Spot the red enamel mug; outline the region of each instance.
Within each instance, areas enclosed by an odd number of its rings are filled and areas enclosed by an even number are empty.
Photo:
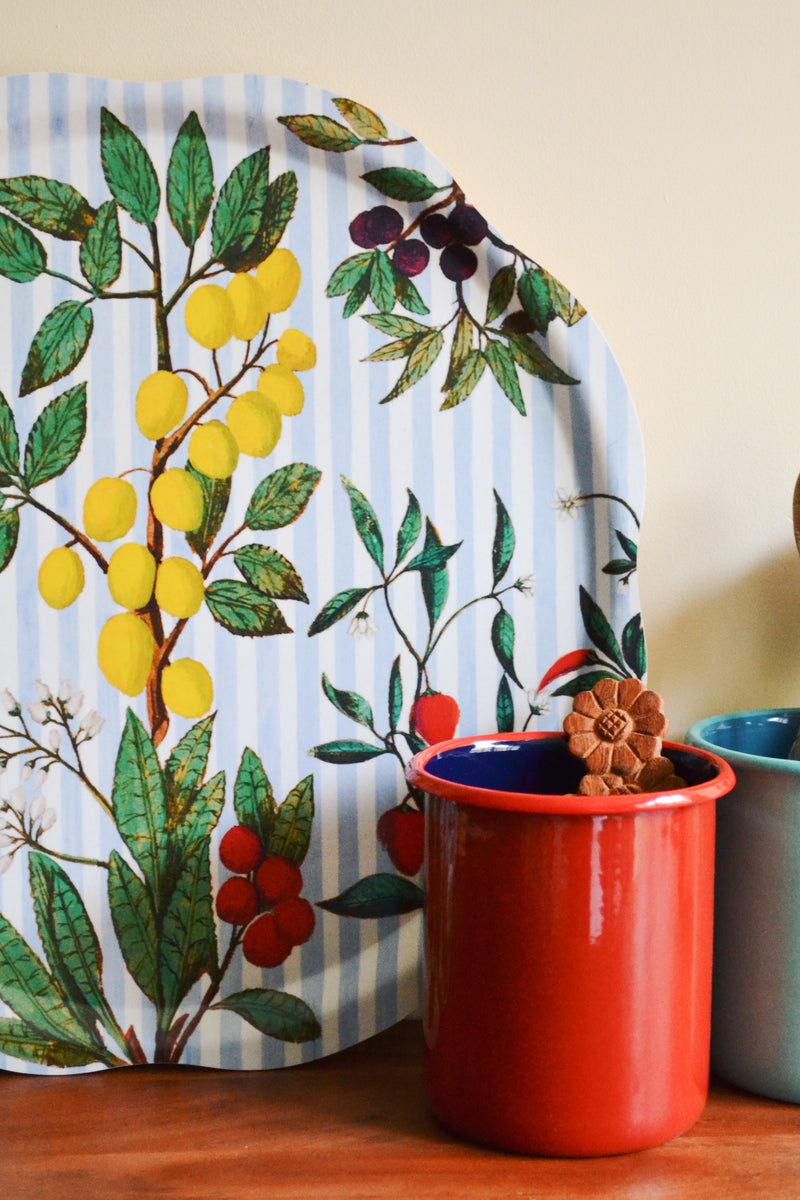
[[[713,915],[715,801],[733,788],[734,774],[723,760],[708,752],[670,742],[663,748],[687,786],[677,791],[617,796],[575,796],[584,765],[571,756],[561,734],[518,733],[455,739],[429,748],[415,756],[407,769],[408,782],[426,795],[425,1006],[426,1076],[430,1106],[443,1124],[464,1137],[507,1150],[550,1156],[614,1155],[657,1145],[689,1129],[704,1108],[708,1086]]]

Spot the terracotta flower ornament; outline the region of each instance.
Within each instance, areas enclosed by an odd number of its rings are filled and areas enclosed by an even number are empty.
[[[668,727],[661,696],[646,689],[639,679],[605,679],[599,680],[592,690],[580,693],[574,699],[572,712],[563,721],[570,751],[585,761],[587,773],[579,785],[582,794],[605,795],[673,790],[685,784],[676,774],[672,762],[661,754],[663,737]]]

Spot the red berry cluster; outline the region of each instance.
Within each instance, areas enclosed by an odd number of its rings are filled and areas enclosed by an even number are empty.
[[[419,810],[401,805],[382,814],[377,825],[378,840],[386,851],[396,869],[403,874],[410,876],[416,875],[422,867],[424,856],[424,813]]]
[[[287,958],[293,948],[309,940],[315,928],[315,914],[312,905],[300,896],[303,886],[303,877],[299,867],[284,856],[266,853],[256,832],[239,824],[226,832],[220,843],[220,861],[234,874],[219,887],[216,899],[216,909],[221,920],[235,926],[245,926],[243,952],[248,961],[262,968],[278,966]]]
[[[432,213],[423,219],[420,225],[422,239],[408,238],[400,240],[403,228],[403,218],[397,210],[387,205],[379,205],[358,214],[349,225],[350,237],[356,245],[369,249],[394,244],[393,263],[396,270],[407,277],[419,275],[428,266],[431,248],[441,250],[439,265],[445,277],[454,282],[463,281],[471,277],[477,269],[478,259],[471,247],[478,245],[488,234],[488,225],[485,219],[473,206],[458,202],[447,216],[441,212]]]
[[[408,277],[420,274],[429,262],[429,248],[419,239],[406,239],[398,241],[403,229],[403,216],[395,209],[386,205],[379,205],[357,215],[349,226],[350,235],[355,244],[367,249],[374,249],[380,246],[396,243],[393,254],[393,264],[398,272]]]

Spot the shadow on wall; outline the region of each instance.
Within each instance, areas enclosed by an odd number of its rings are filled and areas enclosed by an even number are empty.
[[[769,560],[733,584],[696,601],[676,619],[659,630],[648,628],[644,613],[650,665],[649,683],[665,697],[672,722],[669,737],[681,739],[696,719],[725,712],[787,705],[800,706],[800,560],[794,550]]]

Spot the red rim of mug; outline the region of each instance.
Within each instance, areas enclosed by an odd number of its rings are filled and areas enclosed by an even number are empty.
[[[623,795],[595,796],[527,793],[497,790],[443,779],[427,770],[428,763],[443,752],[482,743],[503,743],[547,739],[564,739],[566,735],[558,732],[517,732],[505,734],[487,734],[453,739],[430,746],[415,755],[406,768],[406,776],[408,783],[426,793],[476,807],[519,812],[571,815],[616,815],[694,805],[714,801],[729,792],[735,784],[735,775],[728,763],[718,756],[699,747],[664,741],[664,751],[673,750],[703,759],[716,768],[716,774],[709,780],[677,790]]]

